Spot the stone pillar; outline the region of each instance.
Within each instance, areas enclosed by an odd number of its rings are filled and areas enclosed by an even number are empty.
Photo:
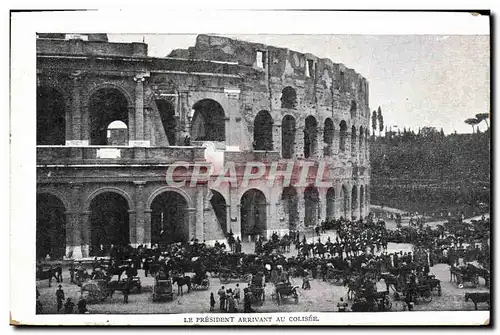
[[[297,191],[298,207],[298,217],[297,230],[302,231],[305,229],[305,205],[304,188],[297,188],[296,191]]]
[[[186,208],[187,215],[186,216],[187,220],[186,224],[187,228],[187,234],[188,238],[187,241],[189,242],[191,239],[195,238],[196,230],[196,213],[197,209],[195,208]]]
[[[144,82],[149,74],[141,73],[136,75],[133,80],[136,82],[135,93],[135,111],[134,115],[135,125],[135,138],[132,142],[130,141],[128,142],[134,146],[148,146],[150,145],[149,141],[145,140],[144,133],[145,128],[144,119]]]
[[[132,210],[128,210],[129,216],[129,244],[133,246],[137,245],[136,244],[136,238],[137,234],[136,229],[136,212]]]
[[[235,141],[232,132],[236,130],[236,125],[233,120],[235,115],[240,115],[240,93],[241,93],[239,89],[225,89],[224,91],[228,99],[228,110],[226,111],[225,124],[226,142],[226,146],[231,146],[239,149],[240,143],[239,141]]]
[[[229,201],[230,201],[228,213],[229,218],[227,222],[227,228],[229,232],[232,229],[235,239],[238,235],[241,240],[241,227],[240,208],[240,204],[238,196],[238,190],[236,186],[229,186]]]
[[[81,230],[81,247],[82,257],[85,258],[90,256],[91,234],[91,226],[90,217],[91,213],[90,211],[86,211],[81,214],[81,221],[82,225]]]
[[[302,127],[298,127],[296,128],[295,139],[295,147],[294,154],[295,152],[295,157],[292,156],[291,159],[297,159],[295,158],[303,159],[304,157],[304,128]]]
[[[134,184],[136,186],[135,191],[135,206],[136,210],[135,217],[135,241],[131,237],[130,243],[135,249],[139,244],[144,244],[145,240],[145,210],[143,189],[146,182],[142,181],[135,181]]]
[[[80,215],[81,207],[81,184],[71,184],[71,189],[70,206],[69,210],[66,214],[67,225],[66,230],[66,255],[71,258],[78,259],[82,258],[81,241],[81,219]]]
[[[71,110],[69,116],[66,120],[66,145],[71,146],[85,146],[89,145],[88,139],[83,139],[83,135],[85,131],[84,122],[84,116],[82,115],[81,100],[80,86],[81,78],[81,71],[77,71],[70,74],[70,78],[72,79],[72,89]]]
[[[267,240],[269,240],[272,234],[273,229],[274,230],[278,230],[277,223],[277,219],[275,214],[274,216],[272,212],[271,203],[267,201],[266,206],[266,230],[265,234]]]
[[[152,210],[148,209],[145,209],[144,214],[144,236],[143,243],[147,248],[151,248],[151,243],[152,239],[151,234],[151,216]]]
[[[317,144],[315,152],[312,157],[313,157],[319,160],[323,159],[324,155],[324,148],[326,145],[323,140],[324,132],[324,128],[322,127],[318,127],[317,130],[317,136],[316,140]]]
[[[204,198],[204,188],[202,184],[196,186],[196,204],[195,227],[195,232],[194,237],[200,241],[198,242],[203,242],[204,238],[204,233],[203,229],[204,223],[204,209],[205,205]]]
[[[282,144],[281,141],[282,133],[281,120],[280,123],[273,123],[272,130],[273,146],[273,150],[276,151],[281,151]]]
[[[321,222],[327,218],[327,197],[326,199],[327,189],[325,188],[318,188],[319,200],[319,214],[320,218],[318,219],[318,223],[321,224]]]

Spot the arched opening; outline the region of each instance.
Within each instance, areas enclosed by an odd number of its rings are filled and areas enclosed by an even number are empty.
[[[107,144],[114,146],[122,146],[128,144],[128,130],[127,126],[124,122],[120,121],[113,121],[108,125],[107,130]]]
[[[175,110],[173,104],[167,101],[163,100],[156,100],[157,108],[159,112],[165,134],[168,140],[169,145],[172,146],[176,145],[176,129],[177,121],[175,117]]]
[[[257,236],[255,235],[265,236],[265,231],[267,228],[267,204],[265,196],[262,191],[255,189],[247,190],[242,197],[240,203],[241,225],[241,230],[242,238],[246,240],[250,236]]]
[[[172,191],[165,191],[154,198],[150,207],[151,211],[151,242],[153,245],[164,246],[174,243],[180,242],[184,243],[188,241],[189,233],[189,225],[187,211],[187,202],[183,196],[176,192]]]
[[[305,212],[304,221],[305,227],[312,227],[317,225],[319,213],[320,213],[319,208],[319,195],[318,191],[316,187],[310,187],[312,186],[306,188],[304,192],[305,208]]]
[[[318,138],[317,129],[317,123],[316,119],[312,116],[308,116],[305,121],[304,136],[304,158],[308,158],[312,156],[316,153],[317,143],[317,136]]]
[[[326,202],[327,218],[328,220],[332,220],[335,219],[335,189],[332,187],[327,190],[326,198],[327,204]]]
[[[53,88],[43,87],[37,87],[37,140],[36,145],[65,145],[66,119],[65,121],[66,111],[64,97],[59,91]]]
[[[49,255],[51,259],[62,259],[65,254],[66,244],[66,221],[65,206],[59,198],[51,194],[45,193],[39,193],[36,198],[37,205],[36,224],[36,255],[37,259],[44,258]]]
[[[351,118],[355,118],[357,115],[357,105],[355,101],[353,99],[351,102],[351,106],[350,110]]]
[[[359,217],[362,218],[363,218],[364,208],[365,199],[364,188],[362,184],[360,187],[360,213]]]
[[[225,236],[228,232],[227,223],[227,205],[225,200],[221,193],[212,189],[211,188],[212,197],[210,198],[210,202],[215,213],[219,225]]]
[[[281,103],[281,107],[284,108],[292,109],[296,107],[297,101],[297,97],[295,89],[289,86],[287,86],[282,90]]]
[[[295,149],[296,122],[294,116],[286,115],[282,121],[282,157],[289,159],[293,157]]]
[[[357,187],[355,184],[352,188],[351,201],[351,207],[352,219],[354,220],[358,218],[357,216],[358,210],[358,196]]]
[[[121,121],[128,126],[128,103],[124,94],[117,89],[111,88],[105,88],[99,90],[92,95],[90,99],[89,106],[91,129],[90,140],[92,145],[111,145],[107,140],[108,126],[114,121]],[[126,136],[128,140],[128,131]]]
[[[129,206],[127,200],[120,194],[113,192],[104,192],[93,198],[90,205],[91,240],[90,251],[90,256],[96,256],[111,250],[111,246],[125,246],[129,245],[130,239],[129,212]]]
[[[323,142],[325,143],[324,150],[324,156],[332,156],[333,152],[334,129],[334,125],[331,118],[327,118],[325,121],[324,126],[324,133]]]
[[[345,121],[343,120],[342,120],[339,125],[340,132],[339,133],[340,138],[339,139],[339,148],[340,152],[345,152],[346,148],[347,129],[347,125]]]
[[[363,153],[364,141],[365,140],[364,135],[364,131],[362,126],[360,126],[359,135],[359,151],[361,155]]]
[[[354,125],[353,125],[351,129],[351,154],[354,156],[356,153],[356,129]]]
[[[191,139],[197,141],[216,141],[220,142],[225,141],[225,113],[223,108],[217,101],[210,99],[205,99],[197,102],[193,107],[194,113],[191,125]]]
[[[295,188],[291,186],[284,188],[282,192],[282,203],[284,211],[285,216],[288,221],[288,226],[289,230],[297,230],[297,224],[299,219],[298,206],[298,196]]]
[[[273,120],[269,112],[263,110],[258,113],[254,121],[254,150],[258,150],[273,151],[273,140],[272,136]]]
[[[341,197],[343,210],[342,212],[343,216],[345,219],[349,219],[348,211],[349,209],[349,196],[347,188],[344,184],[341,189]]]

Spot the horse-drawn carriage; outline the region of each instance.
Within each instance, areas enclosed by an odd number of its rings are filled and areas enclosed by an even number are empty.
[[[48,280],[48,286],[51,287],[51,284],[52,278],[56,279],[57,283],[61,282],[63,281],[62,274],[62,267],[58,264],[54,265],[50,264],[49,263],[48,268],[49,269],[45,268],[44,264],[39,264],[37,265],[36,274],[36,280]]]
[[[293,298],[296,305],[299,301],[299,297],[298,290],[299,286],[295,285],[293,285],[289,282],[279,282],[281,283],[276,283],[274,292],[272,294],[272,299],[279,305],[283,302],[285,298]]]
[[[169,300],[173,300],[173,292],[172,283],[171,279],[169,279],[161,278],[157,276],[154,283],[152,293],[152,298],[153,302],[160,301]]]
[[[211,285],[210,281],[207,275],[195,274],[192,278],[191,283],[193,291],[194,290],[208,290]]]
[[[364,312],[387,311],[392,308],[392,303],[390,299],[388,291],[378,292],[364,292],[356,292],[354,297],[354,301],[352,305],[351,310],[355,312]]]
[[[464,283],[468,282],[472,284],[472,287],[477,287],[479,283],[479,279],[478,272],[476,267],[469,264],[461,267],[451,266],[450,269],[450,282],[454,280],[457,284],[458,288],[464,288]]]
[[[344,275],[342,270],[336,269],[332,267],[329,267],[327,271],[326,278],[329,283],[336,285],[342,285],[344,281]]]
[[[236,270],[227,268],[220,268],[218,274],[219,279],[222,284],[227,284],[234,280],[234,281],[238,281],[240,280],[245,282],[249,282],[251,276],[248,274],[242,272],[241,270],[237,269]]]
[[[82,283],[81,286],[81,294],[87,297],[89,302],[94,302],[103,301],[109,296],[111,298],[115,291],[120,291],[129,290],[130,293],[140,293],[142,290],[142,286],[141,281],[139,277],[123,278],[119,280],[113,277],[109,278],[97,279],[92,279]]]

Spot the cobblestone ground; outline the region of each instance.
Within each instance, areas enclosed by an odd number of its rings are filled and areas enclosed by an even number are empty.
[[[108,298],[103,302],[88,305],[89,313],[129,313],[134,314],[145,313],[200,313],[209,312],[209,298],[212,291],[217,298],[217,291],[222,285],[218,278],[210,278],[211,286],[207,291],[192,291],[183,295],[177,295],[177,286],[174,285],[174,300],[167,302],[152,302],[152,295],[153,278],[144,276],[143,269],[138,271],[144,288],[140,294],[130,294],[128,304],[123,302],[123,296],[121,292],[116,292],[112,298]],[[299,301],[296,305],[293,299],[287,299],[279,306],[271,298],[274,288],[274,284],[268,283],[265,288],[265,300],[262,306],[254,305],[253,307],[256,312],[337,312],[336,306],[341,296],[346,301],[347,290],[342,286],[337,286],[317,279],[312,281],[310,290],[301,290],[302,279],[295,278],[291,281],[299,287]],[[441,280],[442,296],[438,297],[436,291],[430,303],[420,302],[415,306],[415,311],[435,311],[474,310],[474,304],[470,301],[465,303],[465,292],[488,292],[481,277],[479,286],[475,288],[466,286],[462,289],[458,288],[455,283],[450,282],[449,266],[445,264],[438,264],[431,268],[431,273],[435,274],[437,279]],[[41,295],[44,313],[57,313],[55,293],[58,284],[53,281],[51,289],[48,285],[48,281],[38,281],[37,286]],[[76,304],[80,295],[80,287],[69,283],[69,270],[64,269],[62,286],[67,298],[71,297]],[[411,245],[389,243],[388,252],[411,249]],[[402,311],[404,304],[395,300],[391,290],[392,311]],[[252,252],[254,247],[246,242],[243,247],[243,252]],[[324,243],[329,235],[333,240],[335,235],[332,231],[320,237]],[[488,310],[488,305],[484,303],[479,303],[478,310]],[[228,288],[235,288],[238,282],[234,281],[224,286]],[[382,280],[377,286],[381,292],[385,290],[385,285]],[[239,282],[242,288],[246,287],[247,283]],[[292,246],[292,252],[288,256],[296,254]],[[242,303],[238,310],[242,311]],[[394,224],[388,221],[388,226]]]

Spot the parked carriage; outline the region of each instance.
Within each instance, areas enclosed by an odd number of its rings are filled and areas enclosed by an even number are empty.
[[[171,279],[161,279],[157,277],[156,276],[155,281],[153,287],[152,294],[152,298],[153,302],[160,301],[170,300],[171,302],[173,299],[173,292],[172,283]]]
[[[327,270],[326,279],[329,283],[336,285],[342,285],[344,281],[344,275],[342,270],[335,269],[331,267]]]
[[[299,296],[298,292],[299,286],[295,285],[290,284],[292,283],[286,282],[281,282],[283,283],[278,283],[275,285],[275,289],[272,295],[272,299],[279,305],[283,302],[285,298],[293,298],[296,305],[299,301]]]
[[[210,278],[209,280],[208,276],[202,277],[196,275],[194,276],[193,277],[191,283],[193,291],[194,290],[208,290],[211,285]]]
[[[392,303],[389,295],[389,291],[380,291],[382,292],[375,291],[371,291],[361,290],[354,293],[354,301],[351,310],[357,312],[364,312],[387,311],[392,308]]]
[[[465,283],[471,283],[474,288],[478,286],[479,280],[478,272],[474,266],[468,265],[463,267],[459,267],[451,266],[450,269],[450,282],[454,280],[459,288],[463,288]]]

